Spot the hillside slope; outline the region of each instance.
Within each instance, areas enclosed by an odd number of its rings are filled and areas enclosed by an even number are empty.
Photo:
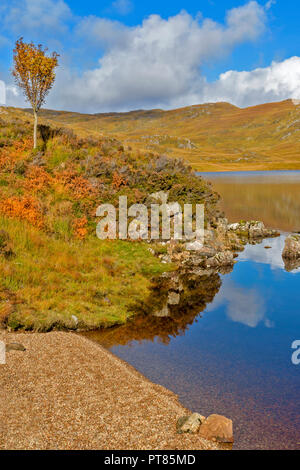
[[[209,223],[218,212],[219,197],[205,181],[197,177],[192,170],[181,161],[138,151],[125,150],[121,141],[105,136],[79,138],[70,129],[41,127],[37,151],[32,150],[32,122],[24,111],[5,108],[0,115],[0,324],[12,329],[25,328],[45,331],[54,328],[77,328],[88,329],[125,323],[128,318],[138,312],[151,294],[151,277],[171,269],[170,265],[163,264],[149,249],[149,245],[144,241],[99,240],[96,236],[96,208],[103,203],[111,203],[117,208],[121,194],[128,197],[128,206],[135,203],[151,204],[151,194],[161,190],[168,191],[172,201],[206,204],[205,219]]]
[[[198,171],[241,170],[300,169],[300,105],[291,100],[267,104],[241,109],[227,103],[204,104],[168,111],[157,110],[87,115],[78,113],[43,110],[40,116],[49,122],[70,127],[83,136],[93,133],[94,135],[105,134],[121,140],[129,147],[185,158]]]

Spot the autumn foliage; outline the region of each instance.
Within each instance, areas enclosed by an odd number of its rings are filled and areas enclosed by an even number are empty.
[[[58,172],[57,171],[55,178],[55,182],[62,185],[66,190],[70,192],[75,199],[82,199],[91,196],[96,193],[94,189],[86,178],[82,176],[77,174],[74,170],[70,169]]]
[[[162,190],[168,191],[170,199],[185,203],[187,198],[192,203],[207,201],[206,212],[208,216],[218,201],[218,196],[188,168],[184,166],[181,161],[153,154],[136,154],[130,149],[126,150],[117,139],[105,136],[80,138],[69,129],[59,128],[51,128],[45,124],[41,127],[48,134],[44,140],[44,150],[37,153],[31,151],[30,124],[26,118],[22,120],[17,118],[19,111],[9,111],[9,116],[4,119],[0,116],[0,215],[23,220],[46,233],[63,240],[79,239],[84,240],[95,234],[95,228],[97,223],[96,210],[100,204],[109,202],[117,206],[120,195],[127,195],[128,205],[147,202],[149,194]]]
[[[24,185],[27,191],[34,192],[42,191],[46,190],[50,185],[53,179],[45,170],[36,166],[32,166],[27,172],[26,175],[26,179]]]
[[[73,224],[74,233],[76,238],[81,240],[85,238],[88,232],[87,227],[88,221],[86,217],[85,216],[81,218],[75,220]]]
[[[112,185],[115,189],[119,189],[122,185],[126,186],[127,181],[126,180],[123,176],[116,172],[114,172],[113,175]]]
[[[0,201],[0,212],[4,215],[15,218],[28,221],[29,223],[38,228],[42,229],[44,225],[43,217],[40,205],[36,199],[31,196],[19,197],[14,196],[10,198],[4,199]]]
[[[16,42],[13,59],[14,61],[13,75],[16,83],[22,90],[26,99],[30,103],[33,110],[35,120],[34,123],[34,149],[37,145],[37,115],[55,81],[55,69],[58,65],[58,54],[54,51],[50,57],[46,55],[47,49],[43,49],[42,45],[35,46],[33,43],[24,43],[22,37]]]

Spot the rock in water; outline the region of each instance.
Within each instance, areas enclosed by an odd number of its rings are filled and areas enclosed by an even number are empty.
[[[290,235],[286,238],[285,242],[285,246],[282,255],[283,259],[294,260],[300,259],[300,235]]]
[[[206,267],[213,267],[230,266],[234,264],[234,257],[232,252],[228,251],[223,251],[225,252],[220,252],[218,253],[213,257],[206,260]]]
[[[26,351],[26,349],[22,344],[18,343],[10,343],[6,344],[6,352],[13,351],[11,350],[20,351]]]
[[[292,260],[292,259],[283,258],[284,262],[285,269],[287,272],[291,272],[299,268],[300,268],[300,258]]]
[[[232,420],[220,415],[212,414],[203,422],[200,428],[200,436],[208,440],[211,440],[222,443],[234,443],[233,434],[233,425]]]
[[[243,221],[239,223],[230,224],[227,230],[235,232],[238,236],[252,240],[270,237],[275,237],[281,235],[276,230],[272,230],[265,227],[264,223],[260,221]]]
[[[206,418],[197,413],[193,413],[193,414],[188,416],[184,416],[178,419],[177,424],[177,432],[178,434],[189,433],[194,434],[198,432],[202,423],[205,419]]]

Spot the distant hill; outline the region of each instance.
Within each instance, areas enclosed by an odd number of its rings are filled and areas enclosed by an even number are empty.
[[[141,110],[124,113],[83,114],[70,112],[43,110],[41,114],[42,118],[58,125],[70,127],[81,135],[96,134],[100,133],[120,139],[127,145],[134,148],[145,149],[175,157],[182,157],[191,163],[194,168],[202,171],[237,170],[300,169],[300,102],[287,101],[267,104],[241,109],[228,103],[203,104],[167,111],[157,109],[146,111]]]

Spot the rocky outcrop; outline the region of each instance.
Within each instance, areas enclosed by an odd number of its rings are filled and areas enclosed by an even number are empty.
[[[235,263],[235,259],[238,255],[238,253],[244,250],[246,244],[250,243],[252,244],[261,243],[264,238],[276,237],[280,235],[276,230],[267,229],[263,222],[258,221],[244,222],[244,221],[234,224],[228,224],[227,218],[219,217],[213,220],[211,224],[208,224],[204,232],[204,243],[200,240],[193,241],[181,240],[183,241],[173,240],[160,243],[161,248],[158,248],[157,254],[163,263],[173,263],[187,272],[199,275],[210,275],[215,272],[224,274],[231,271]],[[161,198],[162,194],[158,193],[153,196]],[[165,251],[164,255],[160,253],[162,247]],[[152,253],[155,254],[155,249],[149,248]]]
[[[253,240],[279,236],[280,235],[278,231],[266,228],[263,222],[259,221],[241,221],[241,222],[228,225],[228,230],[235,233],[241,240]]]
[[[227,266],[233,266],[234,262],[234,256],[232,252],[230,251],[222,251],[224,252],[219,252],[214,255],[213,257],[209,258],[205,261],[205,266],[208,268],[215,268]]]
[[[159,256],[164,263],[173,262],[186,269],[194,271],[196,267],[198,272],[201,270],[207,274],[207,270],[211,269],[219,271],[234,265],[238,252],[243,251],[246,243],[257,243],[268,237],[275,237],[280,235],[277,231],[266,228],[263,222],[258,221],[244,222],[229,225],[226,218],[218,218],[204,230],[204,244],[199,240],[188,242],[171,240],[170,242],[165,242],[167,249],[167,254]]]
[[[284,260],[300,260],[300,235],[296,235],[292,234],[287,237],[285,241],[285,246],[282,255]]]
[[[200,436],[207,440],[209,440],[224,444],[233,444],[234,440],[233,433],[233,425],[232,420],[225,417],[225,416],[214,414],[211,415],[206,418],[198,413],[194,413],[188,416],[183,416],[179,418],[176,425],[177,433],[180,434],[187,433],[194,434],[199,433]]]

